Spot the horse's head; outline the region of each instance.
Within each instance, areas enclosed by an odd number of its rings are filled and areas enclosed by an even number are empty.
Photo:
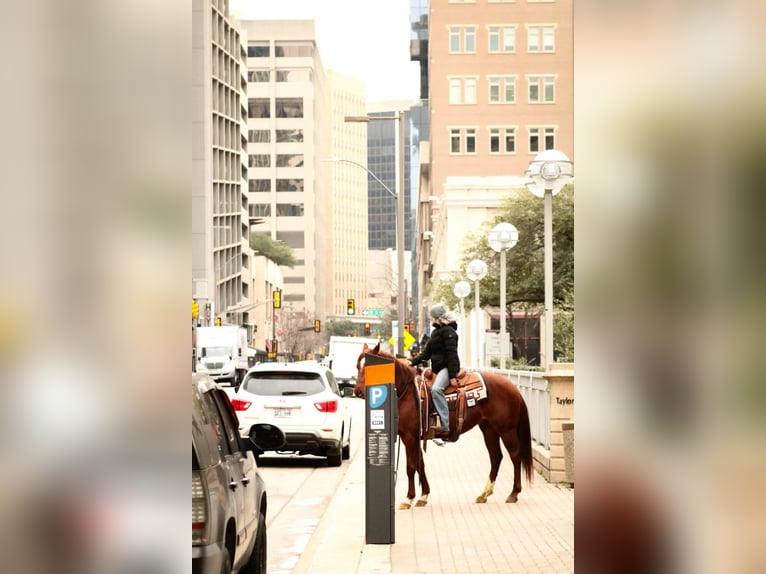
[[[365,398],[366,394],[365,381],[365,354],[371,354],[378,355],[380,352],[380,342],[373,348],[370,347],[365,343],[361,352],[357,360],[357,372],[356,383],[354,387],[354,396],[358,398]]]

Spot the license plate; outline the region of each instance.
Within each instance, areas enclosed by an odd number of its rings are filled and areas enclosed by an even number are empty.
[[[290,418],[292,415],[292,409],[275,409],[274,412],[274,417],[277,418]]]

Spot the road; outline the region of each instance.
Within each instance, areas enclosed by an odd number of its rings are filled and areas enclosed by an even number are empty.
[[[328,467],[324,458],[310,456],[274,455],[267,453],[260,458],[259,467],[267,487],[268,498],[267,521],[268,543],[268,574],[287,574],[292,572],[299,558],[317,527],[326,507],[348,469],[349,461],[344,461],[340,467]],[[352,413],[351,458],[355,457],[362,446],[362,436],[364,425],[364,400],[344,398],[348,403]]]

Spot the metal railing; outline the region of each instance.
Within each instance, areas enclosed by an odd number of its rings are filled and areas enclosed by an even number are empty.
[[[493,369],[483,369],[499,374],[511,380],[519,389],[528,407],[532,439],[545,448],[550,450],[550,400],[549,383],[543,372]]]

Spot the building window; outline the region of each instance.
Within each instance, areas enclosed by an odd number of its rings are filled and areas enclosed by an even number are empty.
[[[495,128],[489,128],[489,149],[491,154],[508,154],[515,153],[515,128],[509,127],[499,127]]]
[[[449,104],[476,104],[476,77],[467,77],[465,78],[449,78]]]
[[[278,217],[300,217],[304,215],[304,204],[293,204],[279,203],[276,207],[276,213]]]
[[[281,130],[277,129],[276,132],[276,141],[281,143],[290,142],[295,143],[304,141],[303,133],[303,129],[285,130]]]
[[[277,98],[275,108],[275,117],[280,118],[303,118],[303,98]]]
[[[551,103],[555,102],[555,76],[528,76],[528,82],[529,90],[528,99],[529,103]]]
[[[476,26],[451,26],[449,29],[449,53],[476,53]]]
[[[249,157],[248,167],[270,167],[271,163],[271,156],[267,154],[250,154]]]
[[[248,102],[248,117],[253,118],[270,118],[270,100],[267,98],[250,98]]]
[[[531,25],[527,26],[528,42],[528,52],[533,53],[550,53],[555,51],[555,25]]]
[[[254,180],[249,180],[249,184],[248,188],[250,193],[265,192],[271,192],[271,179],[252,179]]]
[[[275,49],[275,57],[312,57],[312,46],[308,44],[295,44],[279,42],[276,42]]]
[[[551,127],[528,127],[529,135],[529,149],[530,153],[537,153],[543,150],[555,149],[555,128]],[[541,137],[543,138],[541,143]]]
[[[302,167],[304,164],[304,154],[278,154],[276,157],[276,167]]]
[[[312,78],[311,69],[292,69],[288,70],[282,69],[283,70],[278,69],[276,72],[276,82],[311,82]]]
[[[305,248],[305,236],[303,231],[291,231],[279,232],[276,233],[276,239],[283,242],[293,249]]]
[[[266,143],[270,142],[270,130],[248,130],[248,142],[255,143]]]
[[[266,70],[260,71],[248,71],[248,82],[253,83],[270,82],[270,71]]]
[[[476,128],[465,128],[450,128],[450,154],[476,154]]]
[[[276,191],[281,192],[304,192],[304,179],[276,179]]]
[[[515,26],[488,26],[488,49],[489,53],[510,53],[515,52]]]
[[[262,43],[258,44],[252,44],[248,45],[247,52],[248,57],[253,58],[269,57],[270,53],[270,49],[268,43]]]
[[[271,204],[257,204],[251,203],[248,205],[249,209],[249,217],[267,217],[271,216]]]
[[[516,76],[488,76],[489,90],[489,103],[500,103],[502,104],[515,103],[515,90]]]

